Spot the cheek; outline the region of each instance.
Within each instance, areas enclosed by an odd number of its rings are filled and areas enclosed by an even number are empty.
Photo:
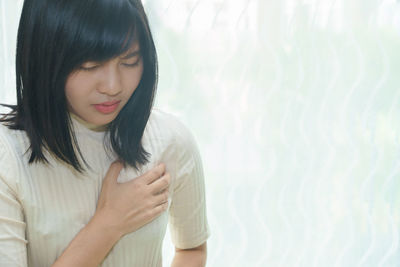
[[[140,68],[140,69],[130,73],[125,77],[124,82],[124,88],[127,88],[127,92],[128,90],[130,94],[136,89],[139,84],[142,77],[143,72],[143,68]]]
[[[79,102],[79,99],[82,99],[82,97],[79,92],[80,91],[75,89],[77,88],[75,87],[70,84],[68,85],[66,85],[65,92],[66,98],[70,106],[78,106]]]
[[[87,99],[87,95],[90,93],[84,89],[89,88],[89,85],[85,80],[80,78],[78,74],[69,78],[68,79],[66,83],[65,90],[65,94],[69,104],[73,106],[78,105],[85,99]]]

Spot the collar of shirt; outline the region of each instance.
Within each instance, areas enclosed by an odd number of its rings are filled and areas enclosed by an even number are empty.
[[[76,115],[70,112],[69,113],[72,119],[80,125],[83,126],[88,129],[95,132],[103,132],[103,133],[107,131],[107,125],[100,125],[100,126],[93,124],[90,123],[85,121]]]

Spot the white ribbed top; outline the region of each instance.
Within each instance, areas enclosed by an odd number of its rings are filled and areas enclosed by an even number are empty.
[[[12,267],[17,266],[42,267],[51,266],[78,232],[85,226],[94,214],[103,179],[110,165],[116,158],[115,154],[107,156],[103,144],[103,138],[107,138],[106,132],[91,127],[72,117],[77,140],[84,157],[93,169],[83,176],[70,167],[47,155],[52,167],[39,163],[28,165],[29,153],[23,154],[29,146],[29,141],[24,131],[10,130],[0,123],[0,266]],[[176,116],[157,109],[153,109],[142,140],[145,150],[151,153],[150,161],[138,172],[129,167],[121,171],[118,181],[125,182],[139,176],[163,161],[172,179],[170,189],[169,209],[152,221],[136,231],[125,235],[117,242],[100,266],[105,267],[155,267],[162,266],[162,245],[168,222],[172,241],[177,248],[191,248],[203,244],[210,235],[210,229],[207,221],[204,177],[202,163],[197,145],[193,136],[187,128]]]

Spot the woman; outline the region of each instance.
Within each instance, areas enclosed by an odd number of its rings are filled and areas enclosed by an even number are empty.
[[[0,266],[86,266],[162,266],[162,242],[169,222],[171,238],[177,250],[171,266],[204,266],[206,259],[206,241],[210,234],[206,216],[205,190],[201,158],[195,141],[189,130],[174,115],[152,108],[157,84],[157,61],[156,52],[145,13],[140,0],[25,0],[19,25],[16,57],[17,105],[3,105],[13,109],[1,119],[0,128]]]

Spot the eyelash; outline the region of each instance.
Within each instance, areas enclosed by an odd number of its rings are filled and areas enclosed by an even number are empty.
[[[80,69],[84,71],[91,71],[96,69],[100,66],[98,65],[95,66],[87,68],[81,66]],[[132,68],[137,67],[135,66],[139,65],[140,60],[136,61],[135,63],[131,64],[122,64],[125,66]]]

